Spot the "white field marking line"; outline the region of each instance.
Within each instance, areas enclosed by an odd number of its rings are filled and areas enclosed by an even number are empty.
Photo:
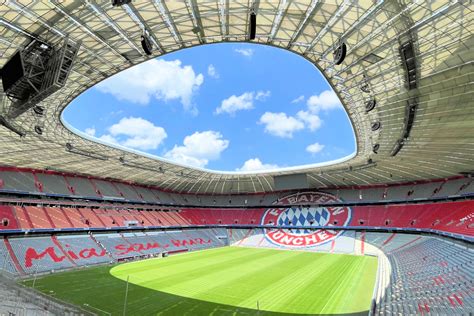
[[[336,291],[333,291],[332,295],[331,296],[329,300],[328,298],[326,303],[320,311],[321,315],[322,313],[325,309],[327,306],[327,305],[332,299],[336,292],[337,293],[338,293],[341,286],[344,282],[340,282],[336,289]],[[343,272],[347,272],[345,271],[349,268],[345,267],[342,271]],[[350,266],[350,264],[347,265]]]
[[[93,309],[104,313],[108,315],[112,315],[111,313],[101,309],[95,307],[87,303],[85,303],[82,305]]]
[[[181,253],[172,254],[173,257],[180,256],[178,255],[194,254],[208,251],[213,250],[225,248],[226,248],[231,246],[225,246],[221,247],[215,247],[199,250],[193,251],[179,252]],[[163,257],[156,257],[152,258],[150,258],[139,260],[131,261],[129,262],[119,263],[115,266],[125,265],[126,264],[130,264],[138,262],[144,262],[163,259]]]

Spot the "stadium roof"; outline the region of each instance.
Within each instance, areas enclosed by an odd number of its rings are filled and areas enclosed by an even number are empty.
[[[275,190],[274,176],[300,173],[306,174],[310,187],[346,186],[365,185],[450,177],[474,170],[474,4],[470,1],[302,1],[232,1],[227,0],[137,1],[114,8],[109,1],[2,1],[0,8],[0,68],[16,53],[34,39],[53,45],[60,45],[65,37],[82,44],[65,86],[41,102],[46,112],[41,116],[31,110],[8,122],[27,133],[21,138],[9,129],[0,127],[0,164],[39,169],[47,169],[136,182],[179,192],[223,193],[265,192]],[[60,118],[63,110],[75,97],[88,88],[120,71],[149,59],[184,48],[203,44],[236,41],[249,41],[249,14],[253,10],[257,15],[256,43],[284,48],[305,58],[320,69],[340,98],[351,119],[356,137],[357,153],[349,159],[324,166],[312,166],[254,173],[225,173],[192,168],[98,143],[78,135],[66,128]],[[144,27],[149,33],[154,47],[153,56],[147,56],[143,51],[140,42]],[[347,56],[341,65],[335,65],[332,52],[343,42],[347,44]],[[2,93],[0,97],[1,110],[8,109],[11,101]],[[376,100],[376,108],[366,113],[366,103],[371,100]],[[42,136],[34,131],[35,126],[42,126]]]

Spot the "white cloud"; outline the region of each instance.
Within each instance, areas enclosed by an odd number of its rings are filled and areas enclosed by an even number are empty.
[[[223,100],[218,108],[216,108],[215,113],[218,114],[227,113],[232,115],[236,112],[242,110],[249,110],[254,108],[254,100],[263,101],[271,95],[270,91],[259,91],[255,92],[246,92],[239,96],[233,95],[228,98]]]
[[[132,117],[126,117],[128,118],[123,118],[117,123],[108,128],[109,133],[98,137],[103,141],[115,144],[119,144],[126,147],[144,150],[152,150],[157,148],[167,136],[167,134],[163,128],[155,125],[151,122],[142,118]]]
[[[289,116],[282,112],[278,113],[266,112],[260,117],[259,123],[265,125],[265,132],[266,132],[272,135],[284,138],[292,138],[294,132],[304,129],[305,126],[303,122],[295,118],[296,117]]]
[[[214,131],[206,131],[202,132],[196,132],[184,138],[182,147],[175,145],[173,149],[164,154],[164,157],[176,162],[197,167],[205,167],[209,161],[219,159],[220,155],[229,145],[229,141],[223,138],[221,133]]]
[[[296,116],[291,116],[286,114],[282,112],[278,113],[267,112],[262,115],[258,123],[265,125],[265,132],[266,132],[272,135],[284,138],[292,138],[294,132],[307,128],[311,131],[314,131],[320,128],[322,124],[321,118],[316,114],[310,112],[301,110],[302,111],[297,112]]]
[[[317,141],[316,143],[309,145],[306,147],[306,151],[310,153],[315,154],[321,152],[324,148],[326,146],[319,144]]]
[[[253,56],[254,52],[254,50],[250,48],[243,48],[239,49],[234,49],[234,51],[242,55],[243,56],[250,58]]]
[[[271,93],[268,89],[267,91],[258,91],[255,96],[255,99],[259,101],[265,101],[269,96],[270,98]]]
[[[293,103],[291,104],[303,102],[305,98],[305,96],[304,95],[301,95],[290,102]]]
[[[265,125],[265,131],[270,134],[275,136],[287,138],[292,138],[294,132],[307,128],[311,131],[315,131],[321,127],[323,122],[321,118],[318,114],[322,110],[326,111],[334,109],[342,108],[342,104],[336,94],[331,90],[326,90],[318,95],[314,95],[307,99],[307,110],[300,110],[295,116],[291,116],[284,113],[275,113],[267,112],[261,116],[259,123]],[[304,101],[305,99],[304,95],[302,95],[291,101],[291,103],[299,103]]]
[[[116,138],[109,134],[106,134],[99,137],[97,138],[107,143],[113,144],[120,145],[119,141]]]
[[[96,131],[94,127],[90,128],[86,128],[84,131],[84,133],[90,136],[95,136]]]
[[[219,78],[219,74],[214,66],[215,65],[210,64],[208,67],[207,72],[209,76],[216,79]]]
[[[97,85],[97,89],[102,92],[111,94],[120,100],[126,100],[135,103],[144,104],[148,104],[153,96],[158,100],[170,101],[178,99],[183,105],[185,109],[195,110],[192,105],[192,96],[199,88],[203,82],[204,78],[202,74],[196,74],[191,65],[182,66],[181,60],[168,61],[161,59],[154,59],[130,68],[113,76]]]
[[[259,158],[254,158],[248,160],[244,162],[243,166],[241,168],[237,168],[236,171],[254,171],[265,170],[274,169],[278,168],[278,165],[272,164],[263,164]]]
[[[321,94],[312,96],[308,98],[307,103],[308,109],[314,113],[320,112],[318,111],[322,110],[326,110],[324,111],[335,109],[342,108],[342,105],[338,97],[333,90],[324,90]]]
[[[233,114],[240,110],[248,110],[254,108],[253,102],[254,96],[253,92],[246,92],[239,96],[233,95],[228,98],[223,100],[218,108],[216,108],[215,113],[218,114],[226,113]]]
[[[308,128],[312,131],[314,131],[320,128],[322,124],[322,120],[320,118],[317,114],[313,114],[308,111],[299,111],[297,114],[297,118],[304,122],[307,128]]]

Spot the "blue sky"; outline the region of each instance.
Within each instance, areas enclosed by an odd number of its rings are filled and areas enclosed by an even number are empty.
[[[236,171],[251,171],[323,162],[340,158],[352,154],[355,149],[353,132],[347,116],[338,99],[319,71],[311,64],[297,55],[272,47],[248,44],[214,44],[182,50],[131,68],[108,79],[86,91],[73,101],[64,112],[64,120],[77,129],[104,141],[162,157],[187,165],[215,170]]]

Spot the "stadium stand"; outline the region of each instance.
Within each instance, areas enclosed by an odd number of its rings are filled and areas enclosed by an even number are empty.
[[[15,216],[12,211],[11,207],[7,205],[0,205],[0,225],[1,229],[9,230],[12,229],[17,229],[19,228],[18,223]]]
[[[43,192],[51,194],[71,195],[71,192],[67,183],[65,177],[57,175],[51,174],[39,173],[35,173],[36,176],[39,183],[41,183],[42,191]]]
[[[274,225],[275,223],[262,223],[262,219],[265,209],[219,209],[191,208],[175,211],[141,210],[126,208],[54,207],[4,205],[0,209],[0,230],[23,229],[90,228],[135,227],[155,227],[205,225],[248,225],[267,224]],[[470,236],[474,236],[474,224],[473,201],[461,201],[457,202],[441,202],[426,204],[407,204],[387,205],[355,206],[351,207],[352,218],[348,226],[361,227],[380,227],[406,229],[417,229],[434,230]],[[318,226],[314,222],[312,226]]]
[[[58,228],[62,229],[67,228],[72,228],[74,227],[72,223],[69,219],[64,211],[59,207],[49,207],[46,209],[46,213],[54,224],[55,227]]]
[[[107,254],[106,250],[99,245],[96,240],[92,238],[92,235],[66,235],[62,236],[58,236],[57,239],[64,250],[75,263],[80,266],[85,266],[108,262],[112,261],[112,258]]]
[[[385,295],[378,304],[378,315],[393,314],[401,314],[468,315],[474,310],[472,289],[474,277],[474,271],[473,267],[474,255],[473,249],[446,241],[438,238],[431,238],[422,237],[416,242],[391,249],[386,249],[392,268],[391,279]]]
[[[288,192],[272,192],[263,194],[217,195],[180,194],[161,191],[157,188],[147,188],[139,185],[94,178],[87,178],[75,175],[65,175],[51,171],[20,170],[13,168],[0,170],[0,192],[12,192],[36,194],[46,194],[64,196],[76,196],[96,198],[106,197],[110,199],[135,201],[137,202],[160,203],[174,205],[224,205],[228,206],[265,205],[271,205]],[[450,197],[474,195],[474,181],[468,177],[459,177],[448,180],[380,186],[353,188],[326,189],[325,191],[337,197],[343,201],[351,203],[385,201],[410,201],[433,198],[440,199]]]
[[[71,176],[69,177],[65,177],[71,188],[72,193],[77,196],[88,197],[95,197],[95,198],[100,196],[97,192],[89,179],[80,177],[75,177]]]
[[[109,198],[111,197],[118,198],[122,198],[122,197],[117,189],[112,182],[101,180],[95,179],[91,180],[91,181],[99,194],[103,197]]]
[[[6,238],[2,238],[0,242],[0,264],[1,270],[4,274],[5,272],[9,274],[14,275],[18,273],[17,269],[14,264],[11,258],[7,244],[9,247],[8,241]]]
[[[36,187],[34,178],[33,174],[28,172],[14,171],[0,171],[0,178],[2,182],[1,190],[9,191],[13,191],[28,192],[33,193],[38,192]]]
[[[85,219],[78,209],[76,208],[61,207],[61,209],[66,217],[74,228],[84,228],[89,227],[86,223]]]
[[[66,269],[76,266],[70,257],[66,256],[62,248],[58,243],[53,240],[52,236],[46,237],[22,238],[10,238],[8,239],[14,253],[10,253],[13,262],[18,261],[21,269],[19,273],[33,274],[42,272]]]

